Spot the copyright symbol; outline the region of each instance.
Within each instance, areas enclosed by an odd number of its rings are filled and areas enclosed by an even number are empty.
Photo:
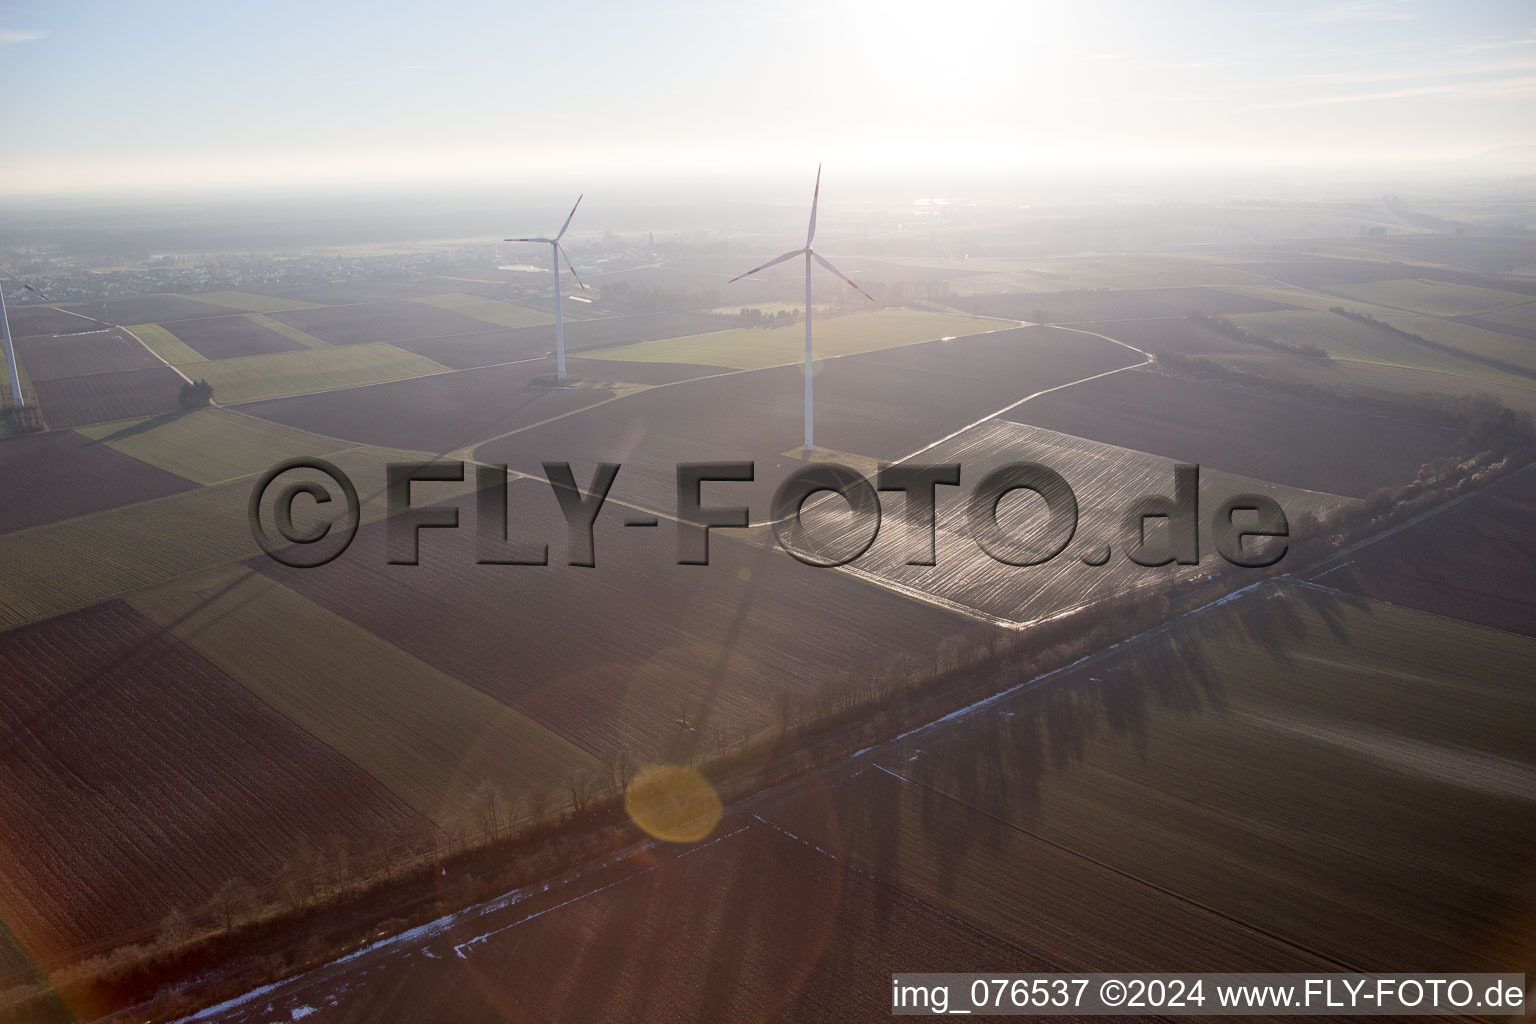
[[[273,467],[259,479],[251,494],[248,513],[252,534],[264,552],[283,565],[295,568],[311,568],[325,565],[346,551],[360,526],[360,504],[357,492],[349,477],[330,462],[314,458],[294,458]],[[318,508],[333,501],[329,488],[313,479],[296,479],[278,487],[278,478],[301,470],[322,476],[342,492],[346,507],[344,518],[333,521],[324,519]],[[295,500],[302,494],[309,496],[316,507],[305,512],[303,527],[295,523]],[[261,520],[269,490],[274,496],[269,508],[278,536],[274,539]],[[329,536],[333,542],[317,548]],[[333,536],[332,526],[341,526]]]
[[[1101,985],[1100,994],[1101,1001],[1107,1006],[1120,1006],[1126,998],[1126,987],[1123,982],[1112,979],[1106,981]]]

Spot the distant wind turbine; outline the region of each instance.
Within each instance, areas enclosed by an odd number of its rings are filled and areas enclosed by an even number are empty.
[[[579,197],[558,234],[553,238],[537,237],[504,239],[508,242],[533,242],[551,244],[554,276],[554,298],[556,326],[557,379],[562,382],[565,380],[566,374],[560,287],[560,258],[564,257],[567,265],[580,288],[586,288],[559,242],[566,232],[584,195]]]
[[[804,447],[808,456],[813,447],[812,325],[812,298],[811,265],[812,259],[874,303],[874,298],[811,248],[816,226],[821,168],[819,164],[805,248],[793,250],[732,279],[727,283],[733,283],[767,268],[801,255],[805,256],[805,340],[804,387]]]
[[[19,377],[18,365],[3,297],[3,288],[0,288],[0,333],[3,333],[4,348],[10,371],[11,389],[14,406],[19,409],[24,403]],[[1,273],[27,290],[39,295],[46,301],[48,297],[8,271],[0,269]]]

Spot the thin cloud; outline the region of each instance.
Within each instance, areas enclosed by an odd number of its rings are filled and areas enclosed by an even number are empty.
[[[1265,110],[1382,101],[1436,95],[1499,99],[1536,94],[1536,77],[1521,77],[1488,82],[1461,83],[1425,86],[1404,89],[1365,93],[1325,96],[1252,105],[1248,109]]]
[[[0,45],[14,45],[39,40],[47,34],[44,30],[22,29],[16,29],[0,26]]]
[[[1454,49],[1459,52],[1476,52],[1509,49],[1536,45],[1536,32],[1530,36],[1512,40],[1507,40],[1459,44]]]
[[[1455,64],[1436,67],[1421,67],[1342,72],[1325,72],[1276,76],[1270,80],[1276,84],[1288,86],[1319,86],[1422,81],[1448,78],[1469,77],[1503,74],[1510,72],[1536,72],[1536,58],[1527,59]]]
[[[1297,20],[1302,23],[1311,24],[1368,21],[1400,21],[1411,20],[1416,16],[1399,4],[1380,0],[1350,0],[1345,2],[1304,14]]]

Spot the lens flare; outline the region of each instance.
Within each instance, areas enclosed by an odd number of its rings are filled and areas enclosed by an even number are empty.
[[[711,834],[719,822],[723,809],[720,799],[708,781],[695,769],[682,765],[653,765],[641,770],[625,792],[625,808],[631,819],[648,834],[665,841],[677,843],[696,843]]]

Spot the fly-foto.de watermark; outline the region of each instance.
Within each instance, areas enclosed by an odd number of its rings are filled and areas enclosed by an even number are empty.
[[[959,463],[883,465],[872,480],[848,466],[816,462],[792,472],[774,491],[766,523],[785,552],[806,565],[827,568],[849,565],[871,549],[886,517],[880,494],[901,492],[907,566],[934,566],[937,561],[939,488],[961,487],[962,469]],[[1171,494],[1143,495],[1125,506],[1123,552],[1138,566],[1197,565],[1205,538],[1230,565],[1248,568],[1270,567],[1286,554],[1289,524],[1282,508],[1272,497],[1246,492],[1222,500],[1202,523],[1198,465],[1177,464],[1172,471]],[[275,466],[257,481],[247,509],[253,536],[270,557],[294,568],[325,565],[346,550],[361,523],[361,505],[354,482],[334,464],[321,459],[293,459]],[[1079,531],[1079,502],[1070,484],[1055,470],[1034,462],[1016,462],[989,469],[965,495],[965,531],[983,553],[1001,564],[1020,567],[1043,565],[1062,554]],[[702,486],[753,483],[756,465],[749,461],[679,463],[676,467],[675,533],[678,565],[708,566],[710,531],[754,526],[749,505],[704,504]],[[416,484],[466,481],[466,464],[456,460],[390,463],[386,467],[386,541],[390,565],[419,565],[421,530],[460,528],[460,509],[453,505],[414,505]],[[508,516],[508,466],[475,464],[477,562],[479,565],[548,566],[549,538],[519,536]],[[544,462],[542,467],[567,527],[567,565],[590,568],[596,565],[594,530],[622,465],[601,462],[586,485],[579,484],[569,463]],[[836,530],[807,528],[805,513],[822,502],[839,502]],[[999,514],[1006,498],[1025,491],[1039,499],[1027,520]],[[1111,558],[1113,545],[1105,543],[1081,558],[1086,565],[1102,566]],[[657,515],[625,515],[625,526],[656,527]],[[337,492],[313,479],[282,481],[299,470],[327,477]],[[296,504],[312,501],[304,528],[295,523]],[[329,521],[312,513],[338,503],[343,514]]]

